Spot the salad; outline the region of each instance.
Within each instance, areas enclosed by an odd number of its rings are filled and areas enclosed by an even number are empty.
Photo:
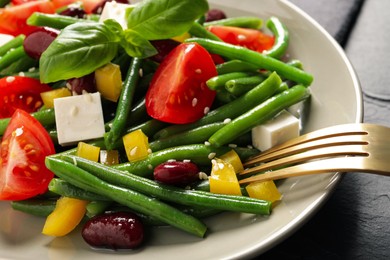
[[[37,1],[19,4],[13,3],[0,10],[0,19],[9,19],[19,9],[32,11],[18,21],[22,26],[13,27],[1,22],[0,33],[15,36],[0,46],[0,83],[2,104],[0,126],[2,138],[1,154],[0,199],[10,201],[14,209],[47,218],[42,233],[52,236],[65,236],[82,224],[82,237],[91,247],[120,248],[137,248],[143,245],[145,228],[154,225],[170,225],[198,237],[206,237],[208,232],[202,218],[224,211],[232,211],[268,215],[281,197],[274,182],[255,183],[244,186],[239,183],[242,162],[266,148],[252,145],[261,142],[258,128],[275,120],[291,106],[308,98],[312,75],[304,71],[298,60],[288,60],[287,52],[289,37],[287,27],[276,17],[267,18],[266,25],[267,31],[263,30],[263,20],[256,17],[237,17],[227,18],[222,10],[210,10],[207,1],[144,1],[136,4],[100,3],[92,8],[86,3],[62,3],[55,6],[54,1]]]

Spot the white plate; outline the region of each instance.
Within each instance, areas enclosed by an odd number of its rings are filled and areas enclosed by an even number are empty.
[[[271,248],[293,233],[315,213],[327,199],[340,179],[339,174],[330,173],[322,175],[293,178],[281,182],[279,187],[284,196],[281,204],[277,206],[269,217],[225,213],[205,220],[210,229],[205,239],[198,239],[172,228],[159,228],[153,231],[150,239],[143,248],[135,251],[117,252],[91,250],[83,241],[78,231],[69,236],[55,239],[39,234],[45,220],[11,210],[7,202],[0,202],[0,258],[11,259],[100,259],[114,258],[119,259],[170,259],[174,258],[197,259],[219,259],[253,257]],[[309,111],[302,127],[305,132],[327,126],[344,123],[362,122],[362,98],[357,77],[341,48],[320,26],[307,15],[287,1],[265,0],[214,0],[215,7],[223,8],[229,16],[254,15],[266,19],[272,15],[278,16],[288,27],[291,34],[291,46],[288,52],[294,57],[302,61],[306,70],[314,75],[315,80],[311,87],[312,95]]]

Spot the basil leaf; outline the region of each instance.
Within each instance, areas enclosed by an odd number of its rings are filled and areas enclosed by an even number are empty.
[[[138,32],[143,35],[144,38],[151,40],[166,39],[180,35],[186,32],[191,26],[195,20],[205,13],[208,9],[208,2],[205,0],[145,0],[136,5],[127,18],[128,28]]]
[[[113,32],[117,35],[120,35],[120,45],[126,52],[130,57],[146,58],[157,54],[157,51],[151,43],[140,34],[130,29],[123,31],[122,27],[119,23],[112,19],[104,20],[105,25]]]
[[[154,46],[140,34],[138,32],[128,29],[124,31],[123,37],[121,42],[121,46],[125,49],[126,53],[130,56],[140,58],[145,58],[150,57],[158,53]]]
[[[89,23],[76,23],[65,27],[55,40],[49,46],[40,58],[40,78],[43,83],[48,83],[86,75],[93,72],[98,68],[111,61],[117,53],[121,37],[110,29],[111,26],[102,23],[93,22]]]

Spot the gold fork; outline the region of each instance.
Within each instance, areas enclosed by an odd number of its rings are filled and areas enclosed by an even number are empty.
[[[333,126],[314,131],[296,138],[274,147],[250,159],[244,163],[245,170],[238,174],[243,175],[261,173],[240,180],[239,183],[249,183],[254,182],[280,179],[311,174],[333,172],[363,172],[376,174],[390,176],[390,128],[384,126],[362,123],[360,124],[348,124]]]

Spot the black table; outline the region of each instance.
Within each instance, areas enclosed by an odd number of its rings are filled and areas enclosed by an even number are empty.
[[[345,174],[335,192],[317,214],[297,232],[280,244],[258,258],[263,259],[390,259],[390,178],[359,173]],[[364,122],[375,123],[390,126],[390,18],[389,14],[390,6],[390,0],[290,0],[305,11],[322,25],[339,43],[344,49],[355,69],[361,82],[364,100]]]

